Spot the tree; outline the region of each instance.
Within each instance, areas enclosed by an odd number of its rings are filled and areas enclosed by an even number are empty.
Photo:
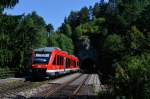
[[[145,6],[145,10],[144,8],[143,12],[141,12],[140,16],[137,20],[136,22],[139,29],[145,33],[146,36],[148,31],[149,33],[150,29],[150,20],[149,22],[150,18],[149,15],[150,17],[150,6],[149,4],[146,8]]]
[[[10,8],[15,6],[19,1],[20,0],[1,0],[0,3],[0,7],[3,8]]]
[[[46,24],[46,28],[48,33],[52,33],[54,30],[53,25],[52,24],[48,24],[47,26]],[[50,37],[50,34],[49,35]]]
[[[123,50],[124,50],[124,46],[123,39],[121,38],[122,37],[116,34],[111,34],[113,35],[108,35],[104,42],[104,46],[105,50],[106,50],[111,53],[118,53]]]
[[[79,12],[79,22],[81,23],[85,23],[89,21],[90,20],[90,16],[89,9],[86,7],[85,7],[81,8],[81,10]]]
[[[117,33],[118,34],[125,33],[129,25],[126,20],[127,19],[123,19],[125,18],[117,14],[113,14],[106,17],[106,24],[105,22],[107,29],[108,27],[108,32],[111,33]]]
[[[59,42],[59,47],[63,50],[68,52],[69,54],[73,54],[74,52],[74,47],[73,42],[70,38],[63,34],[60,34],[58,44]]]
[[[74,38],[78,38],[82,36],[82,28],[83,27],[80,26],[76,27],[76,28],[74,32],[73,31],[73,36]]]
[[[0,12],[1,14],[5,7],[6,8],[11,8],[15,6],[19,1],[20,0],[1,0],[0,3]]]
[[[74,46],[72,41],[71,38],[70,38],[67,36],[61,33],[53,33],[50,39],[51,43],[52,43],[51,46],[56,47],[58,47],[65,51],[66,51],[71,54],[75,53],[74,52]]]
[[[54,30],[54,29],[52,25],[53,24],[48,24],[47,26],[46,24],[46,29],[48,33],[48,46],[50,46],[50,37],[51,35]]]
[[[133,27],[132,25],[131,30],[128,31],[125,36],[125,43],[126,41],[125,45],[129,52],[137,54],[139,53],[139,55],[142,50],[142,45],[143,45],[145,41],[145,37],[142,32],[140,32],[134,25]]]
[[[14,49],[14,39],[13,41],[14,35],[16,39],[15,30],[16,26],[19,24],[20,20],[23,17],[21,16],[9,16],[3,15],[1,16],[0,17],[0,25],[1,23],[0,32],[0,54],[1,52],[0,56],[1,60],[0,61],[0,67],[6,68],[4,67],[11,67],[12,69],[13,65],[12,66],[13,62],[12,64],[13,61],[13,58],[14,54],[12,49]]]
[[[70,25],[72,29],[72,31],[80,24],[79,17],[79,16],[78,12],[71,11],[69,16],[68,17],[68,21],[67,21],[69,25],[70,23]]]
[[[50,37],[50,46],[55,47],[59,47],[59,42],[58,44],[59,37],[58,33],[54,32]]]
[[[47,40],[47,33],[45,27],[46,25],[42,17],[38,16],[35,12],[32,13],[25,16],[22,15],[18,16],[10,16],[4,15],[0,16],[0,25],[1,23],[0,32],[0,54],[1,61],[0,59],[0,67],[7,68],[5,67],[13,68],[17,68],[18,71],[21,72],[28,70],[30,65],[28,63],[30,59],[31,53],[31,49],[39,47],[43,47],[46,46]]]
[[[69,37],[73,36],[72,35],[72,30],[70,25],[66,23],[63,23],[61,27],[60,28],[60,32],[68,36]]]
[[[144,53],[140,56],[139,55],[133,56],[126,56],[126,58],[118,63],[114,64],[115,72],[114,85],[115,83],[115,93],[119,96],[126,96],[126,98],[131,99],[139,99],[143,98],[145,99],[150,98],[149,93],[150,93],[149,88],[150,88],[149,83],[150,79],[149,78],[149,72],[150,68],[149,66],[150,60],[149,53],[142,52]]]

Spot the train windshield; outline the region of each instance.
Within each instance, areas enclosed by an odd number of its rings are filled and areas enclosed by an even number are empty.
[[[41,52],[43,53],[37,52],[36,52],[33,60],[33,64],[48,64],[51,54],[52,53],[45,53]]]

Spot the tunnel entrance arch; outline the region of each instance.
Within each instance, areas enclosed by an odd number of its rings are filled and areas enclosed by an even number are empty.
[[[94,61],[90,58],[85,58],[87,59],[82,60],[81,65],[80,67],[83,72],[90,73],[95,73],[96,71],[96,65]]]

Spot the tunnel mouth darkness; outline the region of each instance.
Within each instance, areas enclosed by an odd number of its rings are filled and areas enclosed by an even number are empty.
[[[95,63],[92,59],[88,58],[86,59],[84,59],[81,64],[81,67],[80,67],[83,72],[88,73],[96,73],[96,64]]]

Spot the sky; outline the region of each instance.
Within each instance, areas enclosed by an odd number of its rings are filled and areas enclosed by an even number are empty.
[[[99,0],[20,0],[18,4],[12,9],[6,9],[5,12],[6,13],[10,15],[18,15],[32,13],[30,12],[36,11],[38,15],[42,16],[47,24],[50,23],[54,26],[55,30],[56,29],[63,23],[65,16],[68,16],[71,11],[77,11],[81,9],[82,7],[87,6],[87,7],[92,6],[97,2],[101,1]]]

